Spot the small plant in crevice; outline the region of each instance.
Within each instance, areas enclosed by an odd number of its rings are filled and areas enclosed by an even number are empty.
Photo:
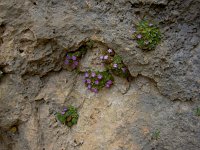
[[[78,49],[77,51],[73,52],[68,52],[66,55],[65,64],[67,65],[72,69],[76,69],[78,67],[80,59],[81,59],[83,55],[85,55],[88,49],[92,48],[94,43],[92,43],[94,42],[90,40],[87,42]]]
[[[66,57],[65,64],[69,66],[73,69],[77,68],[82,55],[80,51],[76,51],[78,52],[71,53],[73,52],[67,53]]]
[[[18,132],[18,128],[17,125],[13,125],[9,130],[12,134],[16,134]]]
[[[0,80],[1,78],[2,76],[3,78],[3,73],[0,69]]]
[[[115,55],[113,58],[113,61],[110,65],[110,69],[115,75],[120,76],[126,78],[130,76],[130,74],[127,67],[126,67],[122,61],[121,57],[119,55]]]
[[[86,86],[88,89],[89,90],[95,93],[98,93],[98,91],[105,87],[108,88],[110,88],[114,82],[114,79],[112,75],[109,71],[101,71],[103,72],[97,71],[89,71],[84,73],[84,82]]]
[[[198,107],[197,109],[196,107],[195,114],[196,116],[200,116],[200,107]]]
[[[146,20],[143,20],[139,22],[136,26],[136,31],[134,31],[133,36],[134,40],[135,38],[139,47],[140,48],[146,50],[151,50],[155,49],[158,44],[161,40],[161,34],[159,28],[154,24]]]
[[[157,128],[152,134],[151,138],[153,139],[151,140],[158,140],[160,137],[160,132]]]
[[[123,62],[121,57],[115,53],[112,49],[108,49],[105,53],[104,51],[104,55],[100,56],[100,58],[103,62],[104,63],[106,68],[109,70],[111,70],[112,73],[116,75],[121,77],[128,78],[130,75],[130,73],[128,69]]]
[[[64,108],[62,112],[61,113],[57,112],[56,115],[57,119],[63,124],[68,125],[66,126],[71,127],[76,124],[77,124],[77,123],[79,116],[75,107],[71,106],[67,106],[69,107]]]

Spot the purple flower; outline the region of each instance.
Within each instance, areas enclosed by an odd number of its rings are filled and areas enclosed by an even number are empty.
[[[106,87],[109,88],[110,88],[110,84],[106,84]]]
[[[126,68],[122,68],[122,71],[125,73],[126,72]]]
[[[106,61],[108,59],[108,55],[105,55],[104,58]]]
[[[98,76],[98,79],[102,79],[103,77],[100,73]]]
[[[111,84],[113,83],[112,80],[108,80],[106,84],[112,85]]]
[[[65,112],[69,109],[66,108],[64,108],[63,111]]]
[[[117,64],[113,64],[113,67],[116,68],[119,66]]]
[[[99,83],[98,79],[97,81],[96,79],[95,84],[98,85]]]
[[[64,115],[65,113],[66,112],[62,111],[61,114]]]
[[[96,76],[96,73],[94,72],[92,72],[91,76],[94,77]]]
[[[73,63],[76,67],[78,65],[78,61],[74,61]]]
[[[90,81],[92,80],[88,79],[85,81],[89,84],[92,82]]]
[[[103,60],[104,58],[104,56],[100,56],[100,59]]]
[[[68,65],[69,64],[69,60],[65,60],[65,64]]]
[[[139,33],[137,36],[138,39],[141,39],[142,37],[141,33],[140,35]]]
[[[90,89],[91,89],[92,86],[90,84],[87,86],[89,90]]]
[[[89,73],[87,72],[84,74],[85,78],[88,78],[89,77]]]
[[[111,53],[112,53],[112,49],[108,49],[108,52]]]
[[[78,58],[76,56],[72,56],[72,60],[76,60]]]
[[[66,59],[70,59],[72,58],[68,55],[67,54]]]
[[[77,68],[77,64],[78,66],[77,62],[73,62],[72,67],[71,65],[72,69],[73,69]]]
[[[154,25],[151,23],[149,23],[150,28],[152,26]]]
[[[96,88],[92,88],[91,91],[95,93],[98,93],[98,90]]]

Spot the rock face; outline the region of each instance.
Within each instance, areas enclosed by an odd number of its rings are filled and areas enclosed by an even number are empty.
[[[195,115],[194,111],[200,104],[200,30],[200,2],[196,0],[177,0],[173,1],[165,0],[121,0],[117,1],[107,0],[103,1],[95,0],[46,0],[42,1],[32,0],[11,0],[7,1],[0,1],[0,105],[0,149],[5,150],[105,150],[148,150],[152,149],[165,150],[200,150],[200,126],[199,117]],[[66,71],[64,64],[65,55],[67,51],[75,51],[82,45],[90,39],[96,43],[96,47],[89,50],[80,62],[79,70],[84,71],[91,68],[100,70],[105,68],[99,64],[99,54],[103,49],[111,48],[122,57],[134,80],[130,82],[115,76],[116,84],[110,89],[104,89],[97,94],[93,94],[84,87],[82,75],[74,71]],[[162,40],[155,50],[149,51],[144,51],[138,48],[136,42],[131,38],[134,27],[143,17],[153,20],[159,24],[162,35]],[[78,124],[71,129],[56,122],[55,117],[55,112],[60,110],[64,106],[71,104],[78,108],[79,116]]]

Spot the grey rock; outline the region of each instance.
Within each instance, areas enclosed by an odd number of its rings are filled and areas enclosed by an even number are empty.
[[[106,149],[119,150],[123,149],[146,150],[152,149],[183,150],[187,149],[196,150],[200,148],[199,117],[195,116],[194,111],[200,105],[199,101],[200,97],[200,29],[199,9],[200,5],[199,0],[177,0],[173,1],[163,0],[120,0],[116,1],[110,0],[101,1],[95,0],[62,0],[58,1],[52,0],[37,1],[15,0],[0,1],[0,68],[4,74],[0,82],[0,140],[0,149],[19,150],[32,150],[43,149],[54,150],[61,149],[65,150]],[[97,66],[100,49],[111,48],[122,57],[134,80],[126,84],[124,80],[119,79],[111,89],[104,89],[97,95],[86,90],[82,80],[82,76],[76,73],[65,70],[64,61],[66,52],[76,50],[89,39],[96,41],[97,47],[88,51],[79,66],[81,71],[89,69],[104,69]],[[155,50],[149,51],[144,51],[138,48],[136,42],[131,38],[134,27],[144,16],[158,23],[162,33],[162,40]],[[64,106],[71,104],[76,106],[80,115],[78,124],[71,129],[56,122],[54,114]],[[156,130],[161,131],[158,140],[151,138]],[[12,127],[17,126],[17,131],[13,134]]]
[[[84,41],[89,38],[95,39],[107,46],[112,48],[122,56],[130,71],[133,76],[140,74],[153,79],[157,84],[161,93],[171,99],[188,100],[198,100],[200,95],[198,77],[195,72],[199,72],[198,62],[193,56],[198,57],[199,53],[198,49],[199,37],[199,19],[195,19],[199,14],[198,8],[199,4],[197,0],[179,1],[157,1],[153,0],[145,1],[107,1],[103,2],[91,1],[77,1],[69,2],[61,1],[57,2],[53,1],[31,2],[24,2],[21,0],[15,6],[12,2],[2,3],[3,10],[0,16],[5,26],[5,30],[2,37],[3,41],[1,55],[2,59],[1,64],[5,66],[4,70],[7,72],[18,72],[22,74],[39,74],[42,76],[52,70],[59,70],[63,67],[59,60],[64,58],[64,53],[63,48],[69,49],[75,49]],[[139,49],[135,46],[136,42],[131,39],[131,32],[134,24],[138,22],[142,16],[147,14],[149,18],[155,17],[154,20],[161,24],[160,27],[163,34],[162,41],[154,51],[146,52]],[[6,11],[9,7],[19,17],[10,17],[10,13]],[[193,62],[193,70],[187,62]],[[135,13],[136,8],[140,10],[140,14]],[[157,5],[156,10],[151,4]],[[182,14],[177,16],[176,11]],[[183,18],[188,21],[182,21]]]

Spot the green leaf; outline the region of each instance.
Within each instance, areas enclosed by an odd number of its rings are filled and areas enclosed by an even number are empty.
[[[92,48],[94,44],[94,41],[91,40],[87,42],[86,45],[90,48]]]
[[[71,124],[76,124],[77,123],[77,119],[75,118],[73,118],[71,122],[73,123]]]
[[[61,114],[62,113],[57,113],[56,116],[57,114],[57,118],[60,122],[64,124],[66,120],[66,116]]]
[[[71,122],[67,122],[67,126],[70,127],[73,125]]]

